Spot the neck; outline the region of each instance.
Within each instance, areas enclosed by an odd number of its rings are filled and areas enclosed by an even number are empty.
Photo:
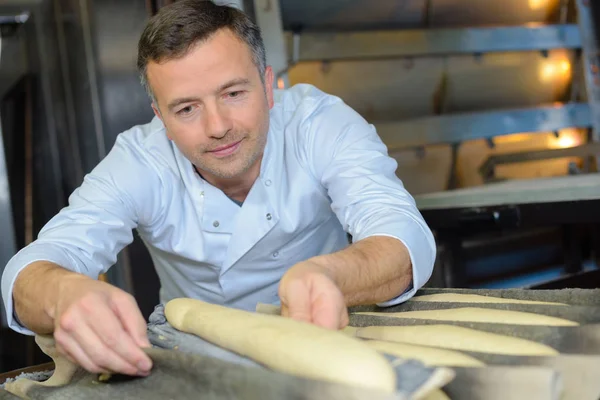
[[[244,202],[249,192],[260,173],[260,169],[262,157],[261,157],[246,171],[239,176],[231,178],[222,178],[205,171],[201,170],[194,166],[196,170],[202,177],[202,178],[215,187],[221,190],[229,197],[240,202]]]

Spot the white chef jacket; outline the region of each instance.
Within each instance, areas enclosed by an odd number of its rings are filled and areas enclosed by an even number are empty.
[[[275,104],[270,113],[270,127],[259,176],[242,205],[236,204],[220,190],[202,179],[195,171],[191,163],[167,137],[164,125],[157,117],[146,125],[136,126],[120,134],[113,148],[69,198],[69,204],[44,226],[36,240],[16,254],[5,267],[1,285],[9,326],[16,331],[31,334],[13,318],[12,290],[17,274],[33,261],[46,260],[94,278],[115,264],[118,252],[133,241],[132,230],[136,228],[148,249],[160,280],[160,302],[179,297],[190,297],[253,311],[257,302],[278,303],[277,291],[280,278],[293,265],[314,256],[334,252],[348,246],[347,232],[356,241],[375,235],[394,237],[406,244],[412,262],[413,286],[381,306],[393,305],[409,299],[431,276],[435,255],[435,246],[432,234],[395,172],[397,165],[371,125],[338,98],[324,93],[311,85],[301,84],[275,93]]]

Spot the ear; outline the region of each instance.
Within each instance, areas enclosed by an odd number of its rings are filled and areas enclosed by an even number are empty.
[[[266,94],[270,110],[273,107],[274,103],[273,91],[274,81],[274,75],[271,66],[267,66],[265,70],[265,74],[264,78]]]
[[[155,102],[153,101],[151,105],[155,115],[162,121],[162,117],[159,109]],[[164,121],[163,122],[164,124]]]
[[[166,128],[166,126],[165,122],[163,119],[159,109],[155,102],[153,101],[151,105],[155,115],[162,121]],[[168,129],[166,129],[167,135],[168,139],[171,140],[172,140],[168,132]]]

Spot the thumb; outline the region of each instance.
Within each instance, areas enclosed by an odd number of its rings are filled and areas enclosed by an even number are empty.
[[[288,281],[281,291],[280,296],[282,307],[286,309],[286,316],[292,319],[311,323],[311,304],[310,289],[305,282],[298,280],[291,280],[293,281]]]

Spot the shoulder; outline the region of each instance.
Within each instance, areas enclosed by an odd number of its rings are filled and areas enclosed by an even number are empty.
[[[327,93],[310,84],[298,84],[284,90],[275,90],[274,95],[275,103],[288,118],[293,117],[299,119],[304,119],[312,116],[316,113],[327,109],[332,106],[343,104],[343,101],[338,97]]]
[[[159,173],[167,169],[177,170],[177,167],[174,152],[173,145],[167,136],[165,127],[159,118],[155,117],[148,123],[134,126],[118,135],[113,148],[113,151],[121,154],[126,153],[126,158],[122,161],[128,161],[128,164],[143,164],[147,167],[150,166]]]
[[[310,84],[299,84],[284,90],[277,91],[275,97],[276,119],[285,128],[286,138],[294,140],[300,145],[317,146],[329,144],[351,127],[359,127],[367,131],[373,127],[356,111],[337,96],[325,92]]]
[[[275,118],[285,129],[287,139],[294,139],[301,143],[330,138],[338,134],[349,126],[357,124],[367,126],[367,122],[362,116],[337,96],[327,93],[310,84],[297,84],[285,90],[279,90],[275,92]]]

